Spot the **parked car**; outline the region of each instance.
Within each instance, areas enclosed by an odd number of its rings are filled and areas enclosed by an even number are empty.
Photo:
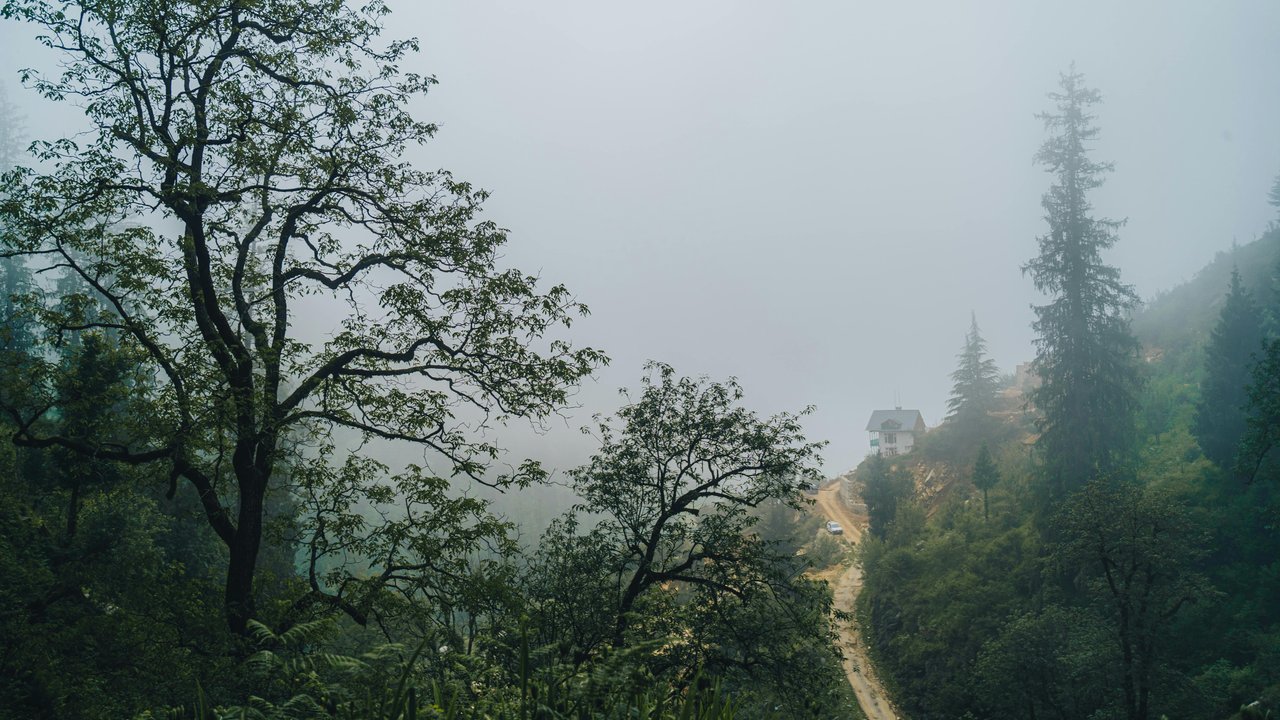
[[[835,535],[843,535],[843,528],[841,524],[835,521],[827,521],[825,527],[828,533]]]

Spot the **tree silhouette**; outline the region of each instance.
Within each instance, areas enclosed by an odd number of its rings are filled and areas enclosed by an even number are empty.
[[[1122,222],[1092,217],[1088,193],[1100,186],[1111,165],[1089,159],[1089,146],[1099,133],[1087,108],[1101,101],[1098,91],[1086,87],[1074,67],[1060,77],[1060,91],[1050,94],[1056,110],[1040,116],[1052,133],[1035,156],[1056,178],[1042,200],[1049,231],[1038,239],[1039,255],[1023,267],[1038,290],[1050,296],[1047,304],[1034,307],[1037,355],[1033,366],[1042,382],[1031,394],[1032,403],[1042,412],[1041,434],[1037,443],[1046,468],[1050,498],[1060,498],[1092,478],[1115,470],[1124,463],[1133,443],[1136,392],[1139,386],[1136,359],[1138,344],[1131,332],[1126,313],[1138,300],[1131,287],[1121,282],[1119,270],[1102,262],[1101,252],[1115,244]]]
[[[1255,355],[1261,350],[1262,334],[1259,312],[1249,291],[1244,288],[1238,271],[1233,268],[1230,284],[1220,316],[1206,347],[1205,378],[1201,385],[1201,394],[1191,428],[1207,458],[1224,468],[1230,468],[1246,426],[1247,387]]]

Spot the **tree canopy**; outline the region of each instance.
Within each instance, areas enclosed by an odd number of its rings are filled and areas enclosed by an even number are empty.
[[[286,440],[308,444],[344,427],[363,437],[419,445],[433,452],[435,468],[412,468],[393,481],[423,503],[421,512],[431,517],[451,476],[503,485],[538,480],[542,472],[530,463],[502,476],[485,474],[500,449],[466,429],[513,417],[540,419],[564,405],[570,387],[605,360],[597,350],[572,348],[553,334],[586,310],[561,285],[540,290],[535,277],[495,264],[507,233],[478,215],[485,193],[443,171],[421,171],[403,159],[436,132],[406,109],[436,81],[400,69],[417,42],[379,40],[386,8],[380,1],[356,7],[324,0],[264,4],[229,0],[195,4],[16,0],[3,5],[4,17],[34,23],[63,66],[61,73],[31,81],[51,101],[81,101],[94,131],[86,142],[65,138],[39,143],[39,167],[9,172],[0,188],[3,243],[9,253],[71,270],[103,304],[87,318],[60,307],[32,307],[49,336],[108,330],[143,361],[150,383],[133,388],[149,406],[149,434],[124,444],[98,434],[68,436],[42,423],[54,380],[29,387],[30,403],[7,406],[18,445],[58,448],[103,460],[163,467],[173,494],[181,482],[193,488],[209,526],[226,546],[225,615],[238,633],[255,614],[254,576],[263,534],[264,502],[289,455]],[[358,504],[387,502],[386,469],[352,458],[342,469],[312,460],[302,475],[309,516],[300,523],[314,559],[363,537],[382,559],[363,579],[314,573],[295,611],[341,608],[361,620],[373,586],[422,574],[435,560],[422,554],[434,547],[408,526],[360,527],[349,510]],[[309,328],[302,318],[333,318],[328,328]],[[475,513],[461,512],[455,522],[472,523]]]

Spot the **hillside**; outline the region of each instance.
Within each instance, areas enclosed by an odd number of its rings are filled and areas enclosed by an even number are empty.
[[[992,420],[979,428],[945,423],[927,434],[911,454],[893,459],[888,470],[866,462],[849,478],[855,499],[864,476],[876,488],[883,511],[880,536],[868,536],[860,549],[865,574],[858,612],[867,619],[868,647],[887,689],[911,718],[1124,717],[1123,706],[1138,693],[1126,694],[1119,683],[1134,626],[1125,619],[1154,606],[1160,609],[1141,629],[1153,670],[1144,687],[1152,704],[1129,717],[1262,717],[1280,707],[1280,560],[1280,517],[1274,468],[1250,484],[1205,455],[1191,427],[1204,376],[1204,345],[1218,322],[1233,266],[1260,307],[1276,307],[1271,272],[1280,257],[1280,230],[1274,229],[1256,241],[1219,255],[1190,281],[1152,299],[1134,316],[1133,328],[1143,347],[1145,384],[1132,431],[1132,472],[1118,482],[1096,482],[1064,499],[1046,499],[1044,472],[1036,459],[1034,418],[1021,395],[1008,390]],[[981,443],[989,444],[999,476],[990,490],[989,515],[972,481],[975,456]],[[1108,585],[1099,575],[1120,561],[1145,573],[1145,585]]]
[[[1239,269],[1244,284],[1260,306],[1277,300],[1273,277],[1280,261],[1280,226],[1273,226],[1268,232],[1252,242],[1238,246],[1229,252],[1220,252],[1190,280],[1149,300],[1133,317],[1133,332],[1143,344],[1147,359],[1163,359],[1167,366],[1182,372],[1198,373],[1202,348],[1220,312],[1233,268]]]

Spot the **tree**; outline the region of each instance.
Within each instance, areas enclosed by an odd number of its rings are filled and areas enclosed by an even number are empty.
[[[869,519],[868,528],[873,536],[882,539],[886,537],[897,513],[899,503],[910,497],[913,487],[913,480],[908,470],[891,465],[885,457],[875,453],[859,469],[863,484],[862,497],[867,507]]]
[[[984,643],[973,667],[978,700],[984,710],[981,717],[994,719],[1049,718],[1059,720],[1092,717],[1111,702],[1113,681],[1108,672],[1117,653],[1110,645],[1110,637],[1102,619],[1090,609],[1050,604],[1032,611],[1002,619],[997,635]]]
[[[184,482],[198,495],[208,525],[227,548],[224,610],[230,629],[242,634],[256,611],[254,583],[268,491],[280,483],[285,441],[323,445],[333,428],[348,428],[362,437],[418,445],[433,453],[439,468],[413,467],[385,484],[388,469],[354,454],[337,468],[318,458],[299,474],[310,499],[311,589],[292,603],[292,614],[340,609],[362,623],[381,588],[429,577],[441,560],[426,553],[458,550],[427,535],[482,526],[483,506],[454,504],[436,514],[452,476],[504,486],[543,477],[532,462],[503,475],[485,475],[500,449],[466,430],[512,418],[543,418],[564,405],[569,389],[605,359],[599,351],[573,348],[553,335],[584,310],[561,285],[540,291],[535,277],[496,266],[506,233],[477,215],[486,194],[442,171],[419,171],[401,159],[436,132],[406,110],[435,80],[399,69],[416,41],[379,41],[386,5],[377,1],[354,8],[329,0],[290,0],[268,4],[236,0],[200,3],[13,0],[3,5],[3,17],[33,22],[62,63],[55,77],[30,76],[35,87],[51,100],[81,99],[94,132],[86,145],[65,138],[39,145],[42,171],[24,167],[6,176],[0,195],[0,231],[8,251],[69,268],[103,300],[103,312],[80,321],[55,308],[36,308],[50,334],[111,329],[128,350],[144,356],[152,385],[137,387],[151,405],[152,440],[123,444],[104,436],[76,437],[45,431],[41,413],[8,406],[18,445],[61,448],[102,461],[158,466],[169,478],[170,495]],[[324,573],[317,556],[356,550],[379,552],[357,575]],[[379,525],[353,511],[363,503],[385,508],[407,491],[406,506]]]
[[[999,371],[993,359],[986,357],[986,342],[981,336],[975,315],[971,314],[971,326],[965,337],[965,346],[957,357],[959,364],[951,376],[954,383],[951,397],[947,404],[949,413],[946,419],[966,425],[972,425],[986,419],[993,408],[999,383]]]
[[[1033,366],[1042,382],[1031,394],[1031,401],[1043,414],[1038,446],[1047,469],[1049,497],[1059,499],[1091,479],[1115,471],[1125,462],[1131,448],[1139,376],[1136,363],[1138,345],[1131,332],[1126,312],[1137,300],[1131,287],[1121,282],[1119,270],[1102,262],[1101,252],[1115,244],[1121,221],[1093,218],[1088,193],[1101,185],[1112,164],[1089,160],[1089,146],[1099,133],[1087,108],[1101,100],[1098,91],[1087,88],[1074,68],[1061,76],[1061,91],[1049,94],[1057,110],[1039,115],[1052,134],[1035,156],[1056,178],[1042,200],[1049,232],[1038,238],[1039,255],[1022,267],[1032,278],[1036,289],[1050,296],[1049,303],[1034,307],[1037,355]]]
[[[1152,693],[1161,674],[1163,651],[1172,637],[1173,622],[1182,609],[1214,594],[1207,581],[1194,569],[1204,554],[1204,537],[1183,511],[1166,493],[1133,483],[1094,480],[1065,503],[1061,521],[1064,540],[1059,557],[1068,564],[1078,564],[1089,572],[1086,582],[1088,592],[1106,614],[1119,654],[1117,675],[1124,695],[1123,708],[1128,720],[1146,720],[1151,714]]]
[[[1240,444],[1237,468],[1240,473],[1251,480],[1255,479],[1274,448],[1280,445],[1280,339],[1272,339],[1265,344],[1261,356],[1252,371],[1251,381],[1247,388],[1247,411],[1245,432]]]
[[[805,563],[795,552],[756,533],[760,507],[779,503],[798,510],[805,487],[818,481],[817,453],[822,445],[804,440],[799,415],[784,413],[764,419],[742,406],[743,391],[736,381],[718,382],[677,376],[669,365],[649,362],[638,397],[622,391],[627,403],[612,417],[597,420],[600,447],[587,464],[570,472],[574,490],[583,499],[570,518],[549,531],[540,554],[539,606],[555,615],[579,653],[575,664],[606,643],[616,650],[641,649],[650,671],[680,686],[702,668],[746,696],[773,698],[770,707],[782,702],[831,707],[840,683],[829,630],[830,597],[823,586],[800,575]],[[599,518],[584,534],[575,530],[576,518]],[[613,620],[605,637],[600,607],[606,607]],[[600,596],[601,576],[613,592]],[[661,653],[643,644],[657,642]]]
[[[988,445],[984,443],[980,449],[973,470],[973,483],[983,493],[984,509],[984,518],[989,518],[989,510],[988,491],[1000,481],[999,472],[992,458]]]
[[[775,559],[769,545],[747,533],[757,519],[746,511],[776,499],[798,508],[803,487],[820,480],[816,465],[819,444],[804,441],[799,416],[785,413],[764,420],[739,405],[744,393],[736,382],[716,383],[703,379],[677,378],[671,366],[650,362],[639,398],[622,393],[630,402],[617,412],[617,420],[603,419],[597,425],[601,446],[589,463],[570,472],[575,491],[584,499],[576,510],[603,516],[600,529],[615,554],[610,567],[616,574],[619,590],[612,644],[624,646],[632,614],[641,598],[664,584],[676,582],[742,597],[753,585],[775,582],[770,569]]]
[[[1205,353],[1205,378],[1201,386],[1201,396],[1196,408],[1192,429],[1206,457],[1224,469],[1231,467],[1246,424],[1245,406],[1248,398],[1246,393],[1255,354],[1260,350],[1263,336],[1259,313],[1250,293],[1243,286],[1239,273],[1233,268],[1229,289],[1217,324],[1212,331]]]

